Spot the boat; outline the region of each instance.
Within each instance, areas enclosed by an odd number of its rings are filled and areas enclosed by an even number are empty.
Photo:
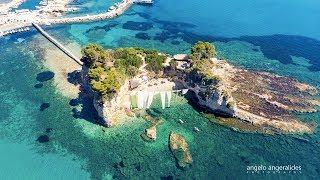
[[[115,6],[111,6],[109,9],[110,11],[116,9],[116,7]]]
[[[200,132],[200,129],[196,127],[194,127],[194,131],[196,132]]]

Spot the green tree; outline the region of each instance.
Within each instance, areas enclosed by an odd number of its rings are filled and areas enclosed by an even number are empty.
[[[215,66],[214,62],[213,62],[209,60],[194,60],[192,69],[195,70],[202,78],[205,82],[209,83],[219,81],[219,78],[213,75],[213,69]]]
[[[105,79],[103,81],[104,87],[105,85],[106,91],[107,93],[118,92],[123,84],[124,84],[126,78],[125,75],[116,69],[114,68],[110,68],[112,69],[108,70]]]
[[[99,80],[102,76],[103,73],[105,73],[105,69],[104,68],[99,66],[100,67],[91,68],[89,69],[88,74],[88,75],[90,79],[95,79],[93,80],[99,81]]]
[[[193,60],[209,59],[215,56],[216,56],[216,51],[215,46],[208,42],[206,42],[198,41],[191,49],[191,55]]]
[[[110,56],[100,45],[94,44],[89,44],[81,50],[83,57],[82,59],[84,63],[88,66],[90,66],[97,62],[104,63],[110,58]]]
[[[139,68],[143,63],[142,58],[138,55],[139,51],[133,48],[120,48],[122,49],[117,49],[113,54],[113,56],[115,60],[115,67],[128,68],[129,66],[133,66]]]
[[[126,70],[126,74],[130,77],[134,77],[135,76],[139,73],[139,69],[137,67],[133,66],[129,66]]]
[[[147,63],[146,69],[150,71],[155,71],[153,72],[157,73],[163,70],[163,63],[165,62],[166,56],[162,55],[157,54],[159,53],[150,53],[152,54],[147,54],[145,59],[148,64]]]
[[[115,68],[111,68],[107,70],[106,70],[103,77],[100,78],[100,80],[92,79],[91,81],[91,85],[92,89],[99,93],[103,95],[113,94],[118,92],[123,84],[124,84],[126,78],[124,74],[116,69]]]

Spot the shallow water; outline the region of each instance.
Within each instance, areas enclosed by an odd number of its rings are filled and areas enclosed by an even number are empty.
[[[147,179],[171,176],[182,179],[218,179],[279,178],[277,174],[248,174],[246,170],[248,165],[301,165],[302,171],[298,174],[281,174],[286,178],[302,178],[315,179],[320,176],[320,162],[317,158],[320,154],[320,136],[318,131],[311,135],[299,135],[309,141],[298,139],[291,135],[267,135],[236,132],[228,128],[212,123],[191,107],[183,97],[175,97],[171,108],[162,110],[157,100],[152,107],[165,122],[158,129],[158,140],[154,143],[144,142],[139,136],[148,125],[142,118],[134,119],[123,126],[102,130],[103,128],[93,123],[95,119],[90,107],[84,105],[86,112],[75,118],[73,108],[81,109],[81,104],[75,107],[70,98],[62,95],[56,90],[50,69],[44,66],[46,45],[47,41],[33,31],[0,39],[0,43],[5,47],[0,50],[0,128],[0,159],[5,159],[9,164],[4,163],[0,164],[0,171],[7,170],[5,174],[1,174],[1,179],[19,179],[24,176],[33,179],[52,179],[58,177],[62,179],[86,179],[90,177],[96,179],[115,177],[120,179],[137,177],[141,179]],[[240,4],[232,1],[196,1],[186,0],[183,5],[177,1],[156,1],[154,7],[133,7],[124,15],[116,19],[84,24],[65,25],[47,29],[49,33],[65,44],[76,43],[82,46],[90,42],[99,43],[106,47],[142,46],[148,48],[154,48],[170,53],[188,52],[193,42],[200,40],[208,40],[215,43],[219,56],[227,58],[231,63],[251,69],[268,71],[297,78],[301,81],[316,85],[320,83],[320,71],[316,68],[319,62],[317,56],[320,50],[318,28],[319,24],[314,22],[320,14],[316,12],[319,2],[308,0],[303,2],[299,1],[244,1]],[[171,131],[183,134],[189,144],[194,163],[189,169],[183,170],[178,169],[168,147],[168,136]],[[314,121],[319,123],[320,113],[300,116],[306,121]],[[40,143],[37,139],[43,135],[49,137],[49,142]],[[42,103],[49,103],[49,107],[40,112]],[[192,130],[195,126],[202,130],[197,133]],[[40,89],[33,86],[39,83],[44,83]],[[279,37],[268,36],[272,34],[283,34]],[[178,119],[182,119],[187,123],[179,124]],[[28,164],[34,164],[32,168],[25,169]],[[270,14],[281,16],[280,18],[270,17]],[[309,20],[303,21],[294,21],[299,18]],[[39,79],[43,74],[51,75]],[[103,8],[97,5],[97,12]],[[306,11],[299,13],[303,6]],[[296,18],[290,15],[295,12]],[[53,129],[46,133],[48,128]]]
[[[22,3],[16,8],[14,9],[25,9],[36,10],[36,6],[39,6],[39,3],[42,1],[40,0],[26,0]]]

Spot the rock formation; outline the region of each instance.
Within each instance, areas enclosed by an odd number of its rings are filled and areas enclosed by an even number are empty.
[[[128,94],[129,88],[129,84],[128,86],[129,81],[127,81],[121,88],[118,94],[111,98],[103,97],[95,93],[93,102],[94,106],[98,113],[98,114],[103,120],[106,126],[111,126],[115,124],[120,123],[121,119],[122,121],[128,113],[126,110],[130,109],[130,97]]]
[[[161,72],[161,78],[154,76],[145,68],[146,64],[142,65],[139,69],[139,73],[135,76],[142,82],[133,89],[130,89],[129,76],[120,85],[115,85],[117,88],[116,94],[112,94],[112,97],[104,95],[99,95],[94,92],[94,105],[100,117],[102,117],[106,126],[110,126],[116,124],[121,120],[125,119],[125,115],[134,115],[128,111],[131,107],[131,97],[137,94],[138,107],[149,109],[152,102],[153,97],[156,91],[161,94],[162,108],[169,107],[171,103],[165,104],[166,98],[170,103],[172,89],[186,89],[193,97],[189,99],[198,107],[204,107],[206,113],[210,113],[224,117],[229,117],[236,118],[240,121],[248,124],[266,129],[273,132],[296,133],[312,133],[316,125],[298,120],[294,113],[309,113],[316,112],[320,103],[319,98],[316,97],[317,93],[317,89],[306,84],[303,84],[294,79],[263,72],[251,71],[235,67],[223,60],[217,60],[215,57],[188,61],[191,67],[186,69],[166,68]],[[146,130],[145,135],[152,139],[156,139],[156,127],[152,127]],[[104,70],[101,76],[103,78],[107,70],[100,66]],[[171,63],[166,61],[166,65]],[[90,84],[88,81],[84,84]],[[84,74],[88,74],[86,70]]]
[[[319,99],[316,99],[317,89],[309,85],[301,83],[294,79],[271,74],[270,73],[250,71],[234,67],[225,61],[212,59],[215,65],[212,71],[214,76],[219,80],[212,87],[208,86],[203,86],[203,82],[193,84],[193,89],[198,105],[203,106],[207,108],[216,114],[227,116],[234,117],[257,126],[264,127],[276,132],[295,133],[311,133],[315,129],[314,125],[300,121],[294,117],[294,112],[309,113],[317,111],[317,106],[319,106]],[[186,79],[187,82],[191,80]]]
[[[155,125],[153,126],[152,126],[149,128],[145,130],[145,133],[147,137],[151,140],[156,140],[157,136],[157,130]]]
[[[193,160],[192,159],[191,153],[190,153],[188,144],[182,135],[181,135],[171,132],[170,134],[169,141],[169,145],[170,149],[176,159],[177,163],[177,164],[180,168],[184,168],[192,164]]]

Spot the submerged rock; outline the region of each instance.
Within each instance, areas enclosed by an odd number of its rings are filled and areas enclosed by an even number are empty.
[[[163,176],[159,178],[162,180],[173,180],[173,176],[171,175],[167,176]]]
[[[50,105],[49,103],[42,103],[40,107],[40,111],[43,111],[51,106]]]
[[[135,168],[137,171],[141,171],[141,165],[138,163],[136,163],[135,166]]]
[[[146,40],[150,40],[152,38],[146,33],[137,33],[135,36],[135,38],[140,39]]]
[[[156,140],[157,136],[157,131],[156,126],[153,126],[145,130],[145,133],[147,137],[151,140]]]
[[[116,169],[124,168],[125,166],[124,161],[122,160],[119,162],[114,164],[113,167]]]
[[[146,31],[152,28],[153,26],[153,24],[148,22],[141,22],[127,21],[127,22],[123,24],[122,28],[124,29],[135,30],[142,31]]]
[[[123,160],[119,162],[119,166],[122,168],[125,167],[124,162]]]
[[[49,142],[49,136],[46,135],[42,135],[38,137],[37,140],[38,142],[43,143]]]
[[[154,131],[153,129],[151,133],[150,130],[148,133],[148,129],[144,130],[146,131],[140,135],[143,140],[147,142],[152,142],[156,140],[156,127]]]
[[[169,146],[171,151],[175,157],[177,162],[177,164],[180,168],[184,168],[191,164],[192,164],[193,160],[187,143],[183,136],[172,132],[170,133],[169,142]]]
[[[53,129],[51,128],[47,128],[46,131],[46,133],[48,133],[52,132]]]
[[[42,83],[38,83],[34,85],[35,86],[33,87],[38,89],[43,87],[43,84]]]
[[[153,118],[152,117],[148,115],[144,117],[146,121],[150,122],[151,124],[152,125],[148,128],[144,130],[146,131],[140,136],[146,141],[155,141],[157,137],[157,127],[163,124],[165,122],[161,119]],[[149,119],[145,118],[147,117],[151,118]]]
[[[36,79],[38,80],[36,81],[43,82],[50,80],[54,77],[55,74],[53,72],[49,71],[43,71],[45,72],[38,73]]]
[[[179,45],[180,43],[180,41],[174,40],[175,41],[171,41],[171,44],[175,45]]]

